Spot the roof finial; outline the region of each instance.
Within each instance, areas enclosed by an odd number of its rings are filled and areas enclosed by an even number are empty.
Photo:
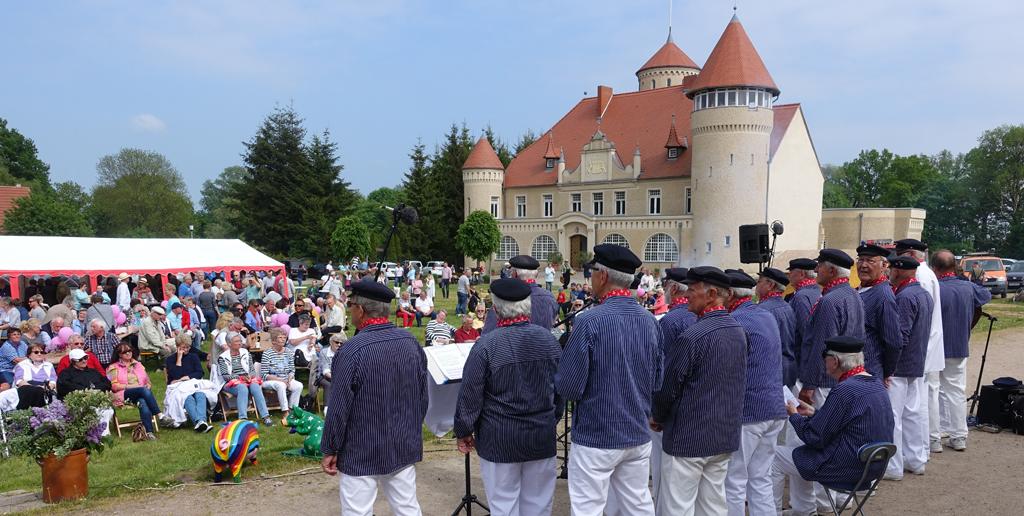
[[[737,9],[738,5],[738,0],[734,0],[733,4],[733,9],[734,13],[732,19],[732,21],[738,21]]]
[[[672,41],[672,18],[673,4],[673,0],[669,0],[668,27],[668,32],[667,43]]]

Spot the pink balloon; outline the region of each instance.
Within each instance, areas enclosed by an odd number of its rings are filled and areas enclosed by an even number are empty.
[[[276,317],[276,327],[281,327],[287,325],[289,316],[286,312],[280,312],[273,315]]]
[[[115,304],[111,306],[112,311],[116,320],[116,317],[122,314],[122,311],[120,306]]]
[[[280,326],[280,329],[285,332],[286,335],[290,333],[291,327],[286,324],[284,324]]]
[[[62,342],[66,342],[70,336],[74,334],[74,330],[69,327],[65,327],[60,329],[58,335]]]
[[[126,321],[126,315],[123,313],[117,313],[115,316],[115,321],[118,326],[123,325]]]
[[[50,342],[50,348],[53,350],[63,350],[66,346],[65,341],[58,336],[52,338]]]
[[[165,309],[167,308],[167,301],[165,300],[160,303],[160,306]]]

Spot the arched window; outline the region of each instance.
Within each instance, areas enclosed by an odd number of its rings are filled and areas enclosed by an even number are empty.
[[[502,236],[499,244],[499,248],[497,256],[497,260],[508,260],[515,256],[519,255],[520,253],[519,247],[517,242],[513,237],[507,236]]]
[[[620,234],[612,233],[607,235],[604,239],[602,243],[618,245],[629,249],[629,244],[625,237]]]
[[[557,246],[553,238],[547,235],[540,235],[532,242],[531,256],[535,259],[545,261],[547,260],[550,253],[557,251]]]
[[[644,261],[649,262],[676,262],[679,258],[677,245],[673,238],[666,234],[662,233],[654,234],[647,242],[644,251]]]

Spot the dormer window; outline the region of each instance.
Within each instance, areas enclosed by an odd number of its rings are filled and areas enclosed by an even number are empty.
[[[555,159],[551,158],[547,158],[545,168],[550,169],[554,168],[556,161]]]
[[[679,150],[680,149],[676,147],[672,147],[667,150],[668,155],[668,159],[673,160],[678,158]]]

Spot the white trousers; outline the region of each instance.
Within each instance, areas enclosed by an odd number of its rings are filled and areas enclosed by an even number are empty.
[[[551,458],[519,463],[496,463],[480,458],[480,470],[491,515],[498,516],[542,516],[551,514],[556,480],[556,456]]]
[[[951,438],[966,438],[968,433],[966,421],[966,372],[967,358],[946,358],[945,367],[940,376],[940,427],[942,432],[948,433]]]
[[[902,477],[905,469],[918,469],[924,466],[928,457],[928,422],[921,405],[926,402],[926,398],[920,394],[925,388],[923,378],[891,377],[891,382],[888,390],[894,417],[893,441],[897,447],[897,452],[889,462],[887,472],[890,476]]]
[[[662,487],[659,492],[658,513],[664,515],[680,516],[707,515],[724,515],[727,510],[725,495],[725,480],[729,466],[730,454],[722,454],[709,457],[691,458],[675,457],[663,452],[662,461]]]
[[[660,487],[661,469],[661,463],[663,448],[663,436],[662,432],[657,432],[649,430],[652,444],[650,461],[651,491],[652,499],[656,509],[655,513],[660,515],[657,510],[657,501]]]
[[[622,449],[600,449],[577,445],[572,446],[570,451],[568,487],[573,516],[601,516],[609,505],[608,514],[637,515],[654,515],[654,507],[648,486],[649,464],[651,444],[646,443],[639,446]],[[614,495],[614,507],[609,504],[610,495]]]
[[[304,386],[299,382],[293,379],[286,384],[284,381],[270,380],[264,381],[262,385],[263,390],[271,390],[276,392],[277,397],[281,410],[290,410],[292,406],[297,406]]]
[[[776,449],[775,459],[772,466],[773,473],[789,478],[790,498],[790,504],[794,513],[803,515],[816,513],[817,505],[824,507],[829,505],[827,497],[823,503],[815,497],[815,487],[819,488],[824,496],[824,489],[820,484],[803,479],[795,466],[792,456],[793,446],[781,446]],[[776,491],[777,499],[777,507],[781,507],[781,488]],[[752,510],[751,516],[761,516]]]
[[[414,466],[410,465],[390,475],[368,476],[351,476],[342,474],[340,478],[340,486],[341,512],[343,516],[372,516],[374,504],[379,486],[387,499],[391,509],[395,516],[421,516],[421,512],[416,496],[415,471]]]
[[[931,440],[941,440],[940,413],[940,380],[941,372],[937,371],[935,372],[926,372],[924,377],[920,380],[926,385],[922,389],[922,393],[926,397],[925,403],[921,405],[923,411],[928,411],[923,415],[926,426],[924,438],[926,461],[929,451],[929,445]]]
[[[741,448],[732,454],[728,466],[728,470],[725,482],[725,493],[729,516],[746,516],[745,501],[749,506],[751,515],[774,514],[775,506],[771,473],[778,437],[787,420],[779,419],[742,425]]]
[[[776,507],[780,512],[784,504],[783,497],[786,477],[789,479],[790,505],[799,513],[816,510],[816,506],[827,507],[829,503],[824,488],[820,484],[804,481],[794,468],[792,473],[788,473],[782,468],[773,466],[772,471],[773,488]],[[792,463],[792,451],[796,448],[805,444],[797,435],[791,424],[787,422],[784,426],[785,430],[780,433],[784,437],[777,450],[777,456],[782,453]],[[812,399],[812,405],[816,410],[821,408],[832,388],[817,388]],[[793,389],[794,395],[798,395],[803,386],[798,380]]]

